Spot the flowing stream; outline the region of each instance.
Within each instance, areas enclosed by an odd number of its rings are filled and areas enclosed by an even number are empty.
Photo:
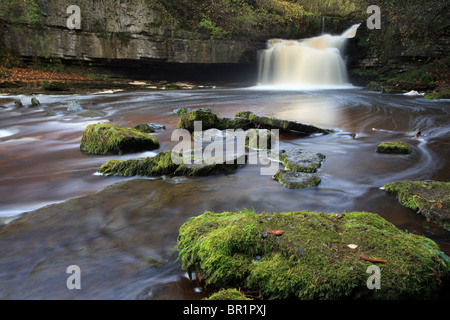
[[[397,200],[379,188],[385,183],[401,180],[449,180],[449,121],[450,101],[428,101],[419,96],[392,95],[370,92],[355,87],[342,90],[266,90],[255,87],[240,89],[220,88],[208,90],[148,91],[74,95],[37,95],[42,107],[14,109],[13,99],[21,99],[25,106],[29,105],[30,96],[0,96],[0,215],[3,225],[0,229],[0,299],[198,299],[208,294],[208,289],[189,279],[180,267],[175,249],[179,227],[189,218],[208,210],[217,212],[253,209],[258,212],[281,212],[289,210],[310,210],[339,213],[348,210],[376,212],[403,230],[427,236],[436,241],[444,252],[450,255],[450,233],[399,204]],[[96,169],[107,160],[154,155],[157,151],[170,150],[176,143],[170,140],[179,118],[172,110],[182,107],[193,108],[207,105],[220,117],[232,117],[239,111],[247,111],[297,121],[335,130],[333,134],[312,136],[280,135],[280,149],[296,147],[325,154],[326,160],[318,173],[322,180],[319,187],[299,190],[285,189],[270,177],[260,175],[260,165],[246,165],[231,174],[192,178],[107,177],[95,175]],[[162,145],[159,150],[139,154],[119,156],[95,156],[83,154],[79,149],[82,130],[89,124],[101,121],[127,126],[143,123],[157,123],[165,125],[167,129],[154,133]],[[414,151],[408,155],[377,154],[374,149],[380,142],[398,139],[408,142]],[[66,268],[77,264],[81,270],[81,290],[68,290]],[[66,110],[75,100],[83,109]],[[419,139],[413,136],[419,128],[425,135]]]

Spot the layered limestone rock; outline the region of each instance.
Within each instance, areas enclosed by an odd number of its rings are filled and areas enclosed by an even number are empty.
[[[67,25],[68,18],[72,15],[67,13],[67,9],[72,3],[64,1],[48,0],[42,2],[41,10],[43,17],[43,27],[36,28],[31,24],[17,29],[10,25],[4,35],[4,42],[6,46],[22,56],[49,57],[54,57],[77,60],[117,60],[121,61],[138,60],[143,63],[156,62],[205,64],[214,63],[237,63],[246,62],[249,46],[246,41],[210,39],[208,35],[177,29],[165,23],[163,14],[153,9],[147,0],[131,0],[126,2],[109,0],[102,0],[98,1],[90,0],[79,2],[81,23],[80,29],[69,29]],[[25,31],[28,37],[22,36]]]

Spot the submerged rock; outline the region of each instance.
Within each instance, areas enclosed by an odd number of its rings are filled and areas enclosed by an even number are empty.
[[[170,151],[159,152],[155,157],[141,159],[119,160],[110,160],[100,167],[97,172],[107,176],[113,175],[124,176],[140,176],[157,177],[165,175],[182,176],[205,176],[232,172],[241,166],[246,160],[245,155],[240,156],[236,155],[215,163],[208,163],[204,161],[194,161],[193,157],[187,157],[178,162],[173,160],[177,157]]]
[[[132,128],[128,128],[116,126],[109,124],[91,124],[83,132],[80,147],[81,150],[87,153],[94,154],[120,154],[137,152],[141,151],[159,149],[159,144],[156,138]]]
[[[67,107],[67,111],[72,112],[80,112],[84,110],[82,106],[77,102],[75,101],[71,101]]]
[[[23,108],[24,106],[22,102],[20,101],[22,100],[14,100],[14,104],[15,108]]]
[[[411,181],[405,180],[386,184],[381,188],[396,196],[402,205],[412,209],[422,215],[426,218],[437,223],[447,230],[450,230],[450,182],[431,182]]]
[[[406,154],[411,153],[411,148],[407,143],[400,141],[392,141],[388,142],[384,142],[379,145],[376,149],[376,152],[381,153],[395,153]]]
[[[314,187],[320,184],[321,180],[319,176],[309,173],[299,172],[287,170],[279,170],[274,174],[273,179],[277,181],[282,185],[288,188],[293,189],[297,189],[310,187]]]
[[[219,287],[239,287],[245,290],[258,292],[266,299],[392,299],[409,298],[426,299],[437,297],[443,285],[448,285],[450,270],[450,258],[441,252],[437,244],[427,238],[400,230],[377,214],[362,212],[347,212],[338,215],[303,211],[283,213],[256,213],[247,211],[240,213],[227,212],[223,213],[206,212],[199,216],[191,218],[180,227],[177,247],[183,270],[190,272],[200,273],[203,282]],[[375,264],[380,267],[381,275],[380,289],[372,290],[368,288],[368,268]],[[357,249],[350,249],[347,244],[358,244]],[[255,260],[256,255],[261,259]]]
[[[153,133],[159,130],[164,130],[165,128],[165,126],[160,124],[152,123],[148,123],[150,124],[140,124],[133,127],[133,128],[145,133]]]
[[[96,118],[105,116],[105,113],[101,111],[95,110],[86,110],[76,114],[78,117],[91,118]]]
[[[133,127],[133,128],[139,131],[146,133],[154,133],[155,131],[155,129],[148,124],[140,124]]]

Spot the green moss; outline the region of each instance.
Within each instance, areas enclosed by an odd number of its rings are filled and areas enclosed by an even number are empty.
[[[445,89],[443,90],[442,90],[426,94],[424,97],[426,99],[436,100],[437,99],[450,99],[450,89]]]
[[[128,176],[144,176],[153,177],[165,175],[173,173],[178,167],[178,165],[174,164],[171,158],[171,152],[160,152],[155,157],[142,159],[118,160],[110,160],[101,166],[97,171],[97,172],[107,176],[113,175]]]
[[[287,151],[283,150],[279,153],[279,160],[285,165],[286,169],[298,172],[314,173],[320,168],[322,163],[326,156],[320,153],[315,153],[307,151],[300,149],[291,149]]]
[[[193,132],[195,128],[194,127],[195,121],[200,121],[202,124],[202,130],[206,130],[220,127],[220,121],[218,117],[208,108],[201,108],[199,109],[195,109],[189,112],[181,114],[179,122],[177,126],[178,129],[185,129],[191,132]]]
[[[253,300],[246,297],[246,296],[236,289],[232,288],[228,289],[222,289],[208,297],[203,299],[204,300]]]
[[[406,154],[411,153],[411,147],[406,143],[399,141],[393,141],[389,142],[384,142],[379,145],[376,149],[376,152],[381,153],[397,153]]]
[[[304,124],[293,121],[284,120],[263,116],[258,116],[250,112],[238,112],[235,118],[220,118],[216,115],[208,108],[198,108],[182,114],[181,115],[177,128],[190,130],[190,132],[194,131],[194,121],[202,121],[202,130],[206,130],[214,128],[221,130],[230,129],[241,129],[245,130],[252,129],[278,129],[281,131],[296,131],[304,134],[319,133],[327,134],[331,131]]]
[[[148,124],[140,124],[133,127],[133,128],[144,133],[154,133],[156,129]]]
[[[279,119],[255,114],[249,111],[241,111],[236,114],[236,118],[237,117],[249,120],[254,126],[254,128],[274,129],[278,129],[281,131],[295,131],[308,134],[317,133],[327,134],[330,133],[330,130],[323,129],[293,121]]]
[[[159,148],[159,144],[156,138],[132,128],[128,128],[116,126],[109,124],[91,124],[83,131],[80,145],[80,149],[86,153],[95,154],[120,154],[136,152],[147,150],[153,150]]]
[[[310,187],[314,187],[320,184],[321,180],[318,176],[312,174],[300,172],[285,170],[279,170],[274,174],[273,179],[275,180],[285,187],[292,189],[298,189]]]
[[[159,152],[155,157],[139,159],[121,160],[111,160],[102,165],[97,171],[97,172],[107,176],[115,175],[122,176],[139,176],[158,177],[163,175],[184,176],[205,176],[231,172],[240,167],[240,157],[234,157],[234,161],[232,162],[215,163],[211,164],[203,162],[190,164],[190,161],[185,161],[180,164],[175,163],[172,158],[172,151],[165,151],[163,152]],[[245,158],[241,161],[245,163]]]
[[[240,287],[247,290],[260,292],[265,298],[328,299],[364,298],[369,299],[430,298],[437,294],[443,281],[447,283],[450,270],[448,260],[433,241],[424,237],[404,232],[376,214],[361,212],[355,212],[340,214],[330,214],[302,211],[281,213],[218,213],[206,212],[199,216],[191,218],[180,228],[178,240],[179,257],[183,269],[189,272],[201,272],[202,278],[209,284],[225,287]],[[360,259],[360,255],[387,260],[386,264],[379,264],[381,271],[381,290],[369,290],[365,284],[369,276],[366,272],[368,267],[374,263]],[[271,234],[270,230],[282,230],[282,235]],[[353,250],[347,246],[355,243],[357,248]]]
[[[412,209],[426,217],[426,218],[439,224],[445,229],[450,230],[450,182],[432,182],[410,181],[406,180],[387,184],[382,187],[386,191],[398,197],[400,203],[405,206]]]
[[[247,148],[256,149],[271,149],[272,146],[275,142],[276,137],[274,133],[268,130],[264,129],[258,130],[260,129],[251,129],[247,131],[246,130],[245,145]]]

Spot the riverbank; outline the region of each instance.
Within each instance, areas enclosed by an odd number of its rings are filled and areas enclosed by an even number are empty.
[[[450,98],[450,58],[444,58],[432,60],[423,60],[419,59],[414,61],[385,63],[385,65],[365,66],[350,69],[351,77],[357,80],[361,86],[365,86],[368,90],[394,94],[403,93],[409,93],[418,95],[422,95],[427,99],[446,99]]]

